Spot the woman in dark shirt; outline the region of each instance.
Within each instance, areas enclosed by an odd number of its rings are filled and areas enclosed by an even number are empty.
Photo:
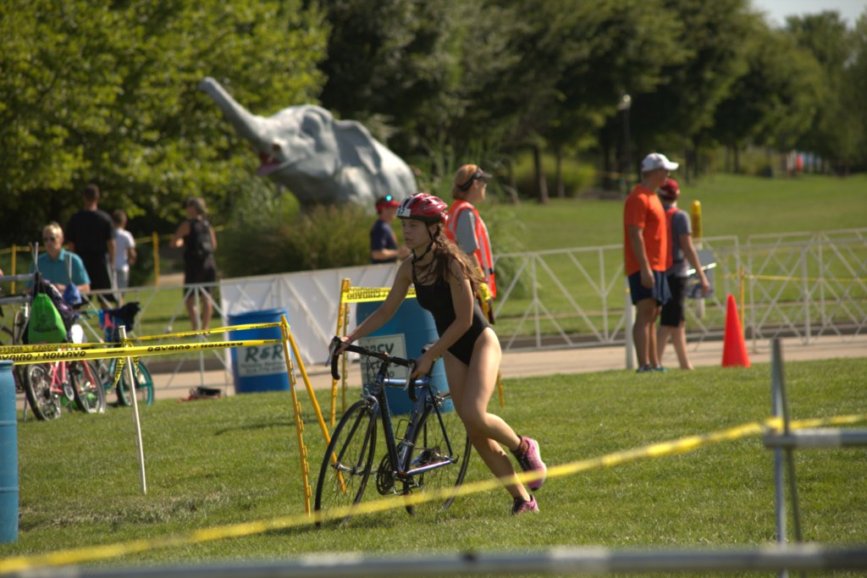
[[[416,362],[413,372],[414,378],[429,373],[435,360],[442,355],[453,402],[475,448],[494,475],[504,481],[513,499],[512,513],[538,512],[536,498],[528,490],[537,490],[544,481],[546,468],[541,459],[538,443],[531,438],[520,436],[500,417],[488,412],[487,408],[495,387],[502,354],[497,336],[486,320],[474,298],[475,290],[482,278],[468,259],[444,234],[448,206],[438,197],[422,193],[407,199],[399,207],[397,215],[402,222],[405,244],[412,252],[412,258],[401,263],[388,296],[379,308],[343,340],[348,343],[372,333],[391,318],[407,294],[410,284],[414,284],[419,304],[433,315],[440,338]],[[539,476],[525,486],[514,478],[515,470],[503,446],[510,449],[524,471],[535,471]]]

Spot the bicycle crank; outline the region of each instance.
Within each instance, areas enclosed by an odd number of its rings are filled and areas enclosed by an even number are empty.
[[[386,495],[393,492],[395,485],[395,475],[394,468],[392,467],[389,455],[385,455],[381,461],[377,471],[376,480],[376,484],[377,490],[380,495]]]

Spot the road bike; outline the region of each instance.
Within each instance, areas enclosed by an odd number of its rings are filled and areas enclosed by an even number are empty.
[[[441,489],[461,485],[466,474],[471,451],[470,442],[462,422],[452,407],[450,393],[440,391],[432,384],[430,375],[415,379],[409,379],[414,361],[353,345],[346,345],[344,350],[380,360],[374,381],[366,386],[361,398],[345,412],[334,431],[320,467],[315,498],[315,510],[325,512],[358,504],[362,499],[371,475],[375,475],[376,490],[381,495],[406,495],[417,491]],[[403,387],[413,402],[413,408],[402,436],[396,436],[385,391],[385,387]],[[374,471],[373,467],[376,448],[378,418],[382,424],[386,451]],[[339,380],[338,364],[339,348],[345,344],[336,337],[330,346],[331,375]],[[408,368],[408,377],[404,379],[388,378],[391,365]],[[444,510],[452,504],[454,496],[436,503]],[[411,514],[423,506],[407,504],[405,509]],[[340,523],[346,522],[351,514],[337,514]]]

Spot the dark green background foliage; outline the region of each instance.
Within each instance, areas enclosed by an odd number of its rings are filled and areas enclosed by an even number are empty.
[[[278,224],[242,230],[236,207],[256,202],[251,191],[264,188],[291,209],[293,198],[255,175],[256,158],[197,85],[204,76],[214,76],[255,114],[270,115],[290,105],[319,102],[340,117],[358,120],[419,171],[420,188],[444,193],[458,164],[479,161],[499,178],[492,191],[506,201],[621,189],[634,178],[639,158],[656,148],[685,163],[680,175],[689,177],[720,169],[771,174],[779,170],[779,155],[793,148],[817,153],[825,161],[821,170],[843,174],[867,168],[867,14],[851,25],[831,11],[790,18],[781,28],[772,27],[746,0],[601,0],[597,2],[510,0],[382,0],[263,0],[95,3],[82,0],[11,0],[0,3],[0,189],[5,204],[0,219],[0,245],[28,243],[50,219],[64,223],[79,204],[79,192],[90,181],[104,189],[103,209],[125,208],[135,236],[171,233],[182,216],[181,201],[188,196],[205,196],[215,224],[226,228],[222,250],[240,255],[248,244],[286,246]],[[296,243],[299,255],[276,262],[338,266],[353,252],[310,245],[312,238]],[[369,222],[332,215],[354,229],[317,237],[326,244],[365,237]],[[304,228],[288,208],[283,225],[296,232]],[[261,261],[248,261],[238,274],[263,270]],[[632,95],[630,111],[617,111],[622,94]],[[757,163],[744,155],[757,147],[767,155]]]

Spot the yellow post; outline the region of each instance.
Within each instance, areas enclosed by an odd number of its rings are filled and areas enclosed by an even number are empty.
[[[691,210],[691,214],[692,236],[694,241],[699,242],[703,236],[702,221],[702,210],[700,201],[696,200],[692,202]]]
[[[157,233],[153,231],[152,236],[153,265],[154,275],[154,285],[158,285],[159,281],[160,271],[159,246],[159,237]]]
[[[319,403],[311,384],[296,343],[292,334],[287,320],[284,315],[281,324],[281,328],[290,344],[297,363],[297,366],[301,375],[312,404],[325,441],[330,443],[330,433],[321,411]],[[287,357],[289,353],[284,353]]]
[[[345,296],[350,287],[350,278],[344,278],[341,283],[335,336],[345,336],[347,307],[345,305]],[[332,377],[332,383],[330,405],[330,422],[332,429],[335,425],[336,419],[336,402],[338,381]],[[342,369],[342,380],[345,385],[345,377],[346,367],[344,354]],[[344,389],[344,409],[345,411],[345,386]]]
[[[312,513],[311,505],[312,491],[309,480],[309,462],[307,449],[303,439],[304,425],[299,401],[297,395],[295,374],[290,353],[290,336],[288,323],[285,316],[282,316],[280,325],[283,342],[283,351],[290,382],[290,387],[299,453],[301,469],[305,511],[308,515]],[[300,358],[296,358],[301,366]]]

